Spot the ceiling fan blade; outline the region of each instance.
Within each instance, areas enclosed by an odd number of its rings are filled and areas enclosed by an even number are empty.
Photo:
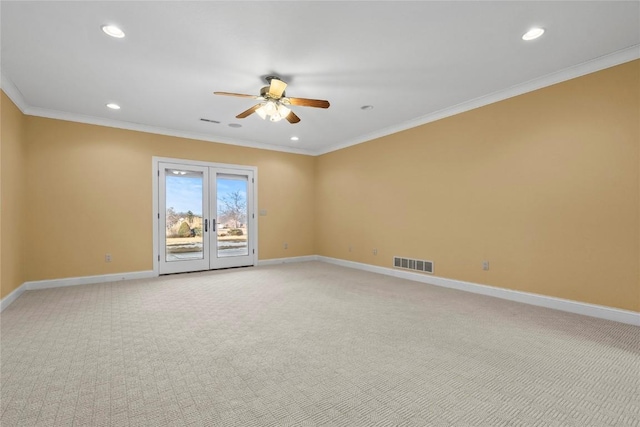
[[[275,78],[272,78],[270,82],[269,93],[268,91],[269,96],[274,97],[272,98],[278,99],[281,97],[285,90],[287,86],[288,85],[284,82]]]
[[[286,116],[286,119],[292,124],[294,124],[300,122],[300,118],[292,111]]]
[[[328,108],[330,105],[329,101],[323,100],[310,99],[302,98],[287,98],[289,103],[296,106],[302,106],[320,108]]]
[[[241,119],[245,118],[252,114],[259,108],[260,108],[261,104],[257,104],[252,107],[237,115],[236,118]]]
[[[214,92],[215,95],[232,96],[236,97],[249,98],[256,99],[260,99],[263,97],[258,96],[243,94],[234,93],[224,92]]]

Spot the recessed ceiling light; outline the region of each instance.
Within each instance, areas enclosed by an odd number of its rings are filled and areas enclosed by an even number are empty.
[[[542,35],[544,34],[545,30],[541,28],[532,28],[522,36],[522,40],[528,41],[536,39]]]
[[[103,32],[112,37],[117,38],[123,38],[125,37],[125,33],[118,27],[113,25],[104,25],[100,28],[102,28]]]
[[[242,125],[237,123],[232,123],[228,124],[228,126],[234,128],[238,128],[242,127]]]
[[[289,139],[292,141],[298,141],[299,139],[299,137],[295,136],[293,136]]]
[[[109,103],[105,105],[107,107],[114,110],[119,110],[121,107],[117,104],[113,103]]]
[[[359,107],[363,110],[370,110],[374,108],[372,105],[365,105],[361,107]]]

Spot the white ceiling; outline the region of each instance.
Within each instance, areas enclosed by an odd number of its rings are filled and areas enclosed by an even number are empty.
[[[640,57],[640,1],[565,1],[433,2],[302,1],[214,2],[163,1],[1,2],[1,64],[3,89],[28,114],[285,151],[317,154],[354,144]],[[294,106],[301,123],[263,121],[255,114],[243,120],[234,116],[256,103],[251,99],[214,96],[214,90],[257,95],[266,75],[277,74],[288,83],[287,96],[330,100],[329,110]],[[124,39],[111,39],[101,31],[102,24],[117,24],[127,33]],[[522,41],[521,35],[535,25],[547,29],[543,37],[531,42]],[[110,101],[122,105],[117,112],[104,107]],[[200,118],[218,120],[220,124],[201,122]],[[362,111],[362,105],[374,105],[374,110]],[[232,123],[241,123],[241,129],[227,126]],[[289,140],[293,135],[301,137],[297,143]]]

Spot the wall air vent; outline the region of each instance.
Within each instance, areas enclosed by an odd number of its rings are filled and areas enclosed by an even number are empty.
[[[397,256],[393,258],[393,266],[397,268],[412,270],[425,273],[433,273],[434,271],[433,261],[411,259],[409,258],[398,257]]]

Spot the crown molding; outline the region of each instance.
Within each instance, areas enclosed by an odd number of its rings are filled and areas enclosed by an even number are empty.
[[[239,139],[215,137],[207,134],[169,129],[160,127],[103,118],[34,107],[28,107],[24,114],[40,117],[81,123],[115,128],[142,132],[177,137],[245,147],[274,151],[284,152],[307,155],[315,155],[311,151],[290,147],[273,145]]]
[[[20,110],[24,114],[26,114],[26,111],[29,107],[25,100],[23,95],[10,79],[3,73],[0,72],[0,88],[12,101]]]
[[[315,155],[314,151],[292,147],[271,145],[262,143],[231,138],[214,137],[210,135],[192,132],[175,130],[171,129],[103,118],[36,107],[28,105],[23,95],[11,80],[4,73],[0,73],[0,87],[20,110],[23,114],[33,116],[115,128],[142,132],[211,142],[267,150],[306,155]]]
[[[29,106],[20,91],[7,76],[1,73],[1,88],[24,114],[41,117],[156,134],[266,150],[314,156],[318,156],[413,128],[448,117],[559,83],[588,74],[638,59],[640,55],[640,43],[627,48],[526,82],[515,86],[486,95],[392,126],[387,127],[335,145],[319,150],[307,150],[291,147],[273,145],[233,138],[212,137],[211,135],[165,128],[141,124],[34,107]]]
[[[585,75],[638,59],[640,55],[640,44],[636,44],[625,49],[576,65],[529,81],[440,110],[396,125],[387,127],[379,130],[330,147],[326,149],[317,151],[313,154],[318,155],[325,154],[406,130],[497,102]]]

